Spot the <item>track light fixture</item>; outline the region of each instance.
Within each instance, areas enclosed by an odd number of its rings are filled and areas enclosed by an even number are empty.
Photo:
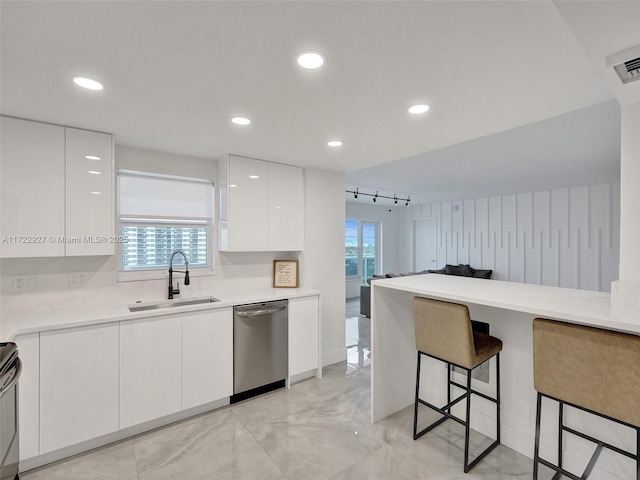
[[[393,197],[382,195],[379,194],[377,190],[375,194],[363,192],[359,192],[358,187],[354,190],[345,190],[346,193],[351,193],[354,195],[354,199],[358,199],[358,195],[361,195],[373,197],[373,202],[376,203],[378,198],[383,198],[393,200],[395,205],[397,205],[398,201],[405,202],[405,206],[409,206],[410,198],[408,195],[407,198],[401,198],[394,194]]]

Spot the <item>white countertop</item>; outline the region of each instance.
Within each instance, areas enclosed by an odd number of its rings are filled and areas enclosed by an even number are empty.
[[[434,274],[420,275],[376,280],[372,282],[374,295],[377,288],[393,289],[438,299],[483,305],[527,313],[546,318],[560,320],[640,335],[640,298],[630,299],[623,299],[608,293],[547,286]]]
[[[308,296],[319,295],[320,291],[312,289],[293,289],[269,288],[256,290],[219,292],[192,291],[190,295],[184,295],[176,296],[175,301],[187,300],[193,298],[212,296],[221,300],[217,302],[134,312],[130,312],[127,303],[114,301],[107,304],[65,309],[53,309],[48,311],[26,312],[3,317],[1,326],[2,330],[1,337],[3,341],[10,341],[20,334],[39,332],[126,320],[130,320],[212,309],[227,308],[239,305]],[[161,302],[171,302],[171,300],[157,299]]]

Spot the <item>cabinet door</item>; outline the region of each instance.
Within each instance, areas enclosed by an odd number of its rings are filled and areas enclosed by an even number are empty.
[[[40,383],[39,338],[39,333],[32,333],[17,336],[15,340],[19,351],[19,355],[23,366],[23,370],[19,382],[19,437],[20,461],[39,455],[39,430],[40,414],[39,409],[40,399],[39,395]]]
[[[295,375],[315,369],[319,368],[319,325],[318,296],[289,299],[289,344],[290,376]]]
[[[228,220],[228,251],[268,251],[268,210],[269,166],[268,162],[236,156],[229,157]]]
[[[92,439],[118,430],[118,324],[106,324],[40,333],[40,454]]]
[[[65,151],[64,128],[46,124],[3,117],[0,118],[2,139],[0,152],[1,166],[1,229],[0,257],[37,257],[64,256],[64,245],[65,170],[64,163]]]
[[[182,350],[183,354],[182,369],[182,408],[186,409],[231,396],[233,392],[233,312],[231,308],[183,314],[182,321]]]
[[[120,428],[124,428],[181,411],[181,315],[163,317],[120,322]]]
[[[114,235],[114,213],[113,182],[114,169],[112,154],[112,135],[76,129],[66,128],[66,236],[74,241],[66,242],[66,256],[95,255],[114,255],[116,245],[108,239]]]
[[[296,251],[303,250],[303,236],[304,226],[303,221],[304,209],[303,168],[273,163],[269,163],[269,251]]]

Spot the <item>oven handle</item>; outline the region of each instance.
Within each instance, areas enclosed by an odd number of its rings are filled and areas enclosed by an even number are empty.
[[[6,394],[6,392],[10,391],[13,386],[16,385],[22,372],[22,363],[20,358],[16,358],[15,363],[16,372],[9,384],[0,390],[0,399]]]

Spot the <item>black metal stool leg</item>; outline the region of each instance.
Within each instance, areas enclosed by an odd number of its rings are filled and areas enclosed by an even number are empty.
[[[499,444],[501,440],[501,432],[500,421],[501,417],[500,412],[500,404],[501,406],[500,399],[500,352],[496,356],[496,396],[497,404],[496,402],[497,420],[497,435],[496,439]]]
[[[536,421],[535,432],[534,456],[533,473],[533,480],[537,480],[538,478],[539,455],[540,435],[541,413],[541,409],[542,397],[539,391],[537,393]]]
[[[636,480],[640,480],[640,428],[636,428],[637,434],[637,439],[636,460],[637,470],[636,473]]]
[[[467,369],[466,372],[467,376],[466,389],[466,411],[465,434],[465,440],[464,463],[464,471],[466,474],[469,470],[469,460],[468,462],[469,454],[470,430],[471,394],[471,370]]]
[[[414,406],[414,418],[413,431],[413,435],[414,441],[417,437],[417,429],[419,397],[420,376],[421,362],[421,353],[422,352],[418,351],[417,356],[417,365],[416,382],[416,386]]]
[[[563,420],[564,408],[564,402],[560,401],[559,404],[559,408],[558,431],[558,467],[562,469],[563,457],[563,436],[564,424]]]
[[[448,361],[447,364],[447,404],[448,406],[447,411],[450,415],[451,411],[451,406],[450,408],[451,400],[451,365]]]

